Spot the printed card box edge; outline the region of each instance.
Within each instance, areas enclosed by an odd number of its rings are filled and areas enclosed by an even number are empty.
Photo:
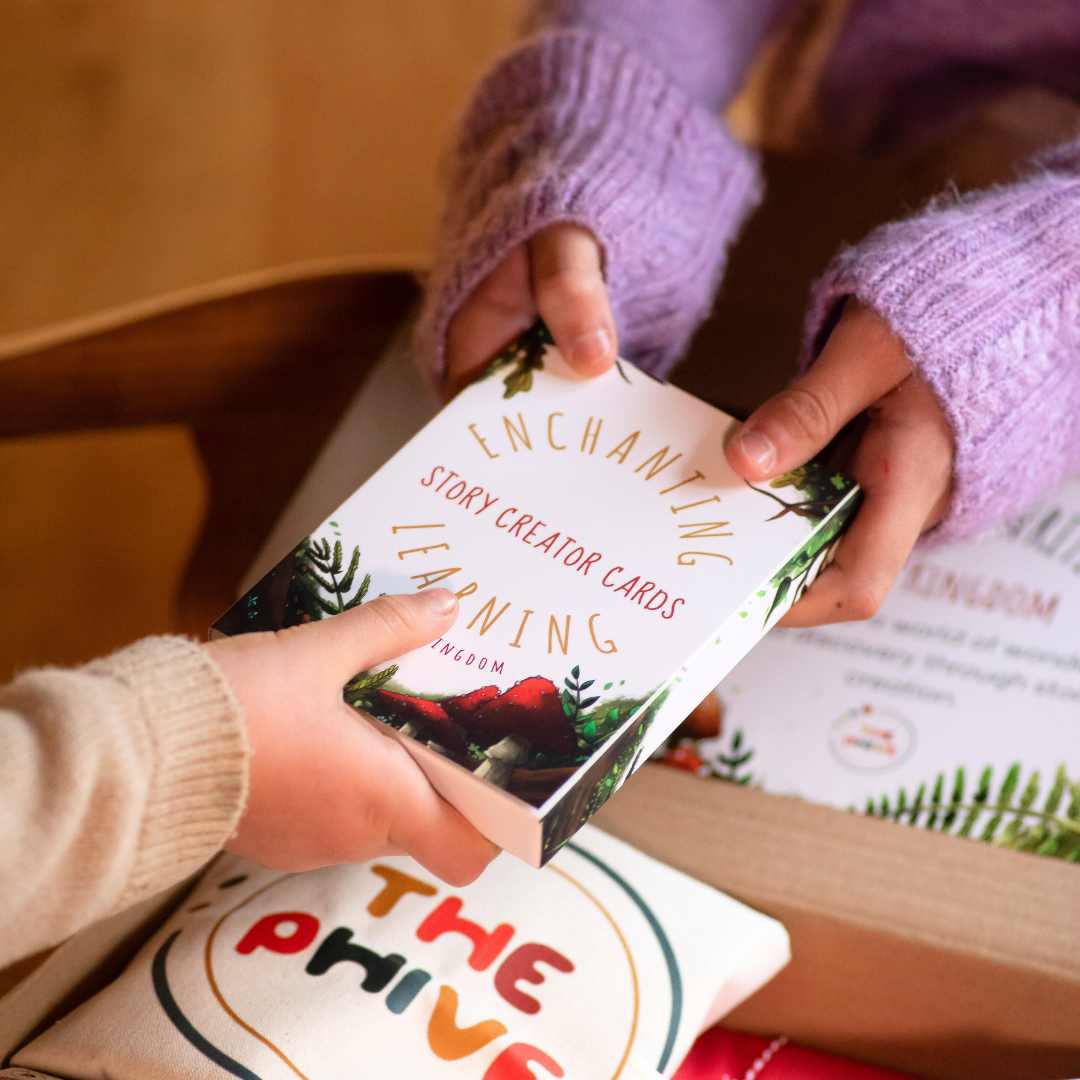
[[[680,669],[668,675],[626,720],[622,726],[597,747],[590,758],[580,763],[574,773],[539,805],[479,778],[475,773],[389,724],[367,715],[361,706],[356,706],[362,716],[382,733],[398,738],[444,796],[460,808],[468,806],[467,816],[501,846],[534,865],[540,865],[552,852],[545,838],[550,839],[554,809],[557,796],[578,789],[594,776],[599,765],[620,753],[616,744],[623,734],[641,723],[641,714],[648,708],[663,709],[665,690],[674,678],[696,661],[714,634],[710,634],[704,644],[692,650]],[[376,474],[392,472],[414,444],[444,418],[440,413],[381,467]],[[630,768],[621,768],[606,797],[588,811],[582,819],[564,838],[571,836],[645,759],[640,753],[630,764]],[[657,383],[657,389],[694,402],[696,408],[706,405],[718,418],[734,422],[730,417],[680,389],[665,383]],[[309,542],[313,532],[272,568],[249,593],[282,570],[301,545]],[[815,538],[853,493],[848,493],[803,541],[804,545]],[[354,491],[317,529],[333,521],[347,502],[358,497],[371,482],[373,477]],[[212,633],[221,634],[220,624],[244,602],[246,595],[214,624]],[[668,710],[669,721],[665,722],[669,734],[681,720]],[[722,670],[714,669],[714,686],[733,665],[734,661]],[[744,651],[748,651],[761,635],[750,636]],[[707,670],[708,665],[696,665]],[[781,558],[777,565],[785,565]]]
[[[794,591],[768,612],[762,625],[751,622],[747,611],[788,563],[839,517],[849,520],[862,495],[856,486],[845,494],[800,547],[787,552],[757,589],[751,590],[740,609],[730,613],[687,659],[594,755],[538,809],[542,830],[541,857],[544,864],[599,810],[676,730],[692,709],[726,677],[799,599]],[[601,763],[611,770],[624,755],[629,760],[610,781],[610,792],[589,790],[607,778]],[[812,564],[806,587],[813,582],[826,560]],[[638,744],[628,739],[635,726],[644,727]],[[567,808],[572,814],[584,816],[567,830]],[[678,683],[677,697],[672,692],[672,683]],[[723,646],[718,657],[714,652],[714,646]],[[656,710],[651,717],[642,717],[651,709]],[[579,807],[582,796],[588,801],[584,807]]]

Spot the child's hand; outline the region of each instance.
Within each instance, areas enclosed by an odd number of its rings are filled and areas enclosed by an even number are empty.
[[[851,472],[865,492],[864,500],[831,565],[782,622],[787,626],[803,626],[871,617],[879,608],[920,534],[941,519],[949,499],[953,460],[952,428],[931,389],[916,375],[901,343],[876,312],[850,301],[818,360],[803,377],[759,408],[729,443],[726,454],[732,467],[749,481],[763,481],[801,464],[818,452],[852,419],[866,410],[869,423],[858,445]]]
[[[272,633],[247,634],[216,641],[206,646],[226,677],[244,708],[251,749],[250,790],[247,805],[229,850],[275,868],[302,870],[336,863],[356,862],[396,850],[408,852],[431,872],[457,886],[475,879],[498,850],[440,797],[401,744],[378,731],[344,702],[341,688],[356,673],[436,639],[452,625],[457,612],[457,598],[448,590],[436,589],[409,596],[383,597],[331,619]]]
[[[533,323],[538,314],[544,319],[561,353],[573,368],[585,375],[598,375],[612,366],[617,354],[616,332],[603,275],[602,254],[597,241],[588,230],[568,223],[549,226],[518,247],[478,285],[450,322],[447,334],[447,393],[454,394],[469,382],[497,350]]]

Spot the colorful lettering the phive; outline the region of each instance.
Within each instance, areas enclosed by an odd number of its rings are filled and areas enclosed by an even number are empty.
[[[323,934],[319,918],[303,911],[280,911],[257,918],[235,946],[236,952],[246,956],[262,950],[286,957],[310,952],[303,971],[318,978],[342,963],[358,965],[362,972],[358,990],[372,994],[386,993],[385,1005],[393,1015],[405,1013],[432,976],[421,967],[408,968],[406,956],[396,953],[381,954],[354,940],[351,928],[340,925]],[[420,942],[431,943],[446,935],[458,935],[468,949],[467,963],[476,971],[493,970],[495,992],[514,1009],[531,1016],[542,1011],[539,998],[521,989],[521,983],[540,987],[546,977],[540,965],[565,974],[574,971],[574,964],[560,952],[544,944],[528,941],[504,955],[516,931],[512,925],[502,922],[490,930],[462,915],[464,901],[454,895],[441,900],[421,919],[415,934]],[[495,1019],[485,1019],[460,1027],[458,1020],[459,997],[453,986],[441,985],[427,1027],[428,1046],[438,1059],[456,1061],[476,1053],[509,1032],[505,1024]],[[566,1076],[558,1062],[541,1049],[523,1042],[514,1042],[503,1049],[484,1074],[483,1080],[535,1080],[539,1074],[529,1068],[536,1064],[555,1078]],[[374,864],[370,869],[384,884],[366,908],[372,918],[386,918],[406,896],[433,898],[439,893],[435,886],[386,864]]]

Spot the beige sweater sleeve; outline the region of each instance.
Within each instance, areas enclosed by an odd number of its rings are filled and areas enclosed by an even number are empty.
[[[0,692],[0,967],[59,942],[81,928],[186,877],[218,850],[234,830],[246,798],[248,746],[240,707],[219,669],[200,646],[180,637],[149,638],[76,670],[44,669],[23,674]]]

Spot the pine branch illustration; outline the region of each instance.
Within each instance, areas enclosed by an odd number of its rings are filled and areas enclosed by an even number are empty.
[[[366,573],[356,593],[345,605],[345,610],[350,610],[361,605],[364,601],[371,583],[371,575]],[[346,589],[343,584],[343,591]]]
[[[347,593],[352,589],[353,584],[360,560],[360,551],[358,546],[353,549],[352,556],[349,565],[340,585],[342,592]]]
[[[398,665],[391,665],[377,672],[364,671],[357,674],[346,686],[344,692],[345,701],[354,708],[364,708],[370,704],[376,691],[392,680],[397,673]]]
[[[488,366],[486,374],[491,375],[507,367],[512,368],[504,379],[504,398],[510,398],[519,393],[530,391],[533,384],[533,371],[543,367],[543,353],[547,346],[553,344],[553,338],[543,321],[539,319],[492,359]]]
[[[322,596],[320,585],[320,579],[309,570],[299,572],[296,576],[296,580],[302,585],[303,589],[310,601],[309,611],[317,618],[321,618],[325,615],[334,615],[339,613],[337,607]]]
[[[907,823],[946,834],[976,838],[980,841],[1015,850],[1033,852],[1080,863],[1080,782],[1069,780],[1064,764],[1058,767],[1042,805],[1038,804],[1042,784],[1039,771],[1032,772],[1022,787],[1020,763],[1013,763],[1006,771],[994,798],[993,794],[993,769],[988,766],[981,771],[973,792],[968,797],[965,770],[959,766],[953,773],[950,785],[944,772],[937,773],[931,784],[921,783],[910,802],[906,788],[900,787],[894,802],[885,794],[878,800],[868,799],[863,811],[867,816]],[[976,834],[976,827],[983,817],[986,821]],[[1068,806],[1061,810],[1068,794]]]
[[[328,539],[318,540],[310,538],[296,551],[297,567],[296,579],[307,594],[304,606],[311,616],[320,618],[324,615],[336,615],[363,604],[371,583],[370,574],[365,574],[357,591],[350,599],[348,595],[353,585],[360,561],[360,548],[354,547],[346,570],[342,541],[336,540],[332,546]]]
[[[325,577],[310,566],[306,570],[306,575],[320,588],[327,592],[332,593],[336,592],[336,586],[329,578]]]

